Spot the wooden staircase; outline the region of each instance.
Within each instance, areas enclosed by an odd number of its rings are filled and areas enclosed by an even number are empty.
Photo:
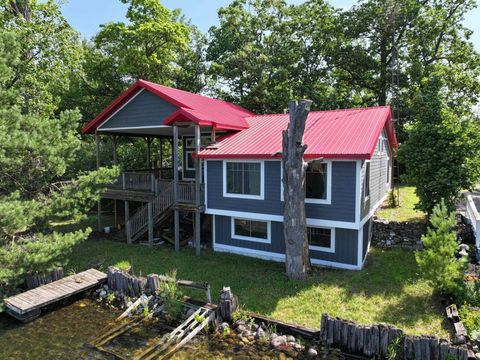
[[[165,220],[170,215],[170,211],[174,204],[174,182],[170,182],[159,189],[159,193],[155,196],[151,202],[144,205],[131,217],[127,224],[127,237],[134,241],[138,239],[148,231],[149,223],[149,205],[152,209],[153,225],[157,224]]]

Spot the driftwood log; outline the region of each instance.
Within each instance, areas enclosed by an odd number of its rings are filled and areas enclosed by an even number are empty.
[[[312,101],[308,100],[300,100],[300,102],[294,101],[289,101],[289,109],[290,119],[288,127],[282,134],[282,153],[284,208],[284,235],[286,246],[286,272],[290,279],[304,279],[310,269],[309,251],[308,246],[306,223],[305,203],[305,178],[306,164],[303,158],[307,145],[303,144],[303,137],[306,122]]]

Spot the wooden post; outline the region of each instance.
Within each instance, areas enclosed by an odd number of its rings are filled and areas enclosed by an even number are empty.
[[[160,145],[159,154],[159,160],[160,174],[160,178],[163,178],[163,138],[159,138]]]
[[[97,170],[99,169],[101,164],[100,159],[100,136],[97,131],[95,131],[96,149],[96,164]],[[101,231],[102,226],[101,211],[101,198],[100,196],[97,205],[97,225],[98,231]]]
[[[180,250],[180,229],[178,204],[178,128],[175,124],[173,127],[173,139],[172,150],[173,164],[174,186],[174,232],[175,250],[178,251]]]
[[[201,224],[200,203],[201,169],[201,161],[198,156],[200,149],[201,140],[200,127],[199,125],[195,125],[195,157],[194,161],[195,165],[195,223],[195,244],[196,256],[200,255],[200,240]]]
[[[284,206],[284,235],[286,247],[286,271],[289,278],[296,279],[305,279],[310,268],[309,251],[307,235],[305,204],[305,172],[307,164],[304,161],[303,156],[307,147],[303,142],[303,137],[305,125],[312,101],[308,100],[301,100],[300,102],[294,101],[289,102],[290,121],[287,130],[283,130],[282,159]]]
[[[211,143],[214,144],[216,143],[216,130],[215,125],[212,125],[211,132]]]
[[[111,136],[112,144],[112,161],[113,165],[117,165],[117,139],[115,135],[113,135]],[[118,217],[117,200],[113,200],[114,210],[114,227],[117,228],[118,224]]]
[[[153,222],[153,205],[152,201],[149,201],[147,206],[148,214],[148,238],[149,246],[152,246],[153,244],[153,233],[154,229]]]
[[[148,137],[145,139],[147,143],[147,166],[148,170],[151,170],[151,147],[152,139]]]
[[[129,201],[127,200],[124,201],[125,211],[125,220],[124,218],[125,224],[125,230],[127,239],[127,243],[130,244],[131,242],[130,226],[129,211]],[[123,173],[122,176],[122,187],[125,191],[126,187],[126,184],[125,173]]]

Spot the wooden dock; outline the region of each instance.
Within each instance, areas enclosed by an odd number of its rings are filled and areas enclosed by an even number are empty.
[[[83,272],[69,276],[64,278],[11,297],[4,300],[8,314],[24,322],[32,320],[39,316],[42,308],[68,298],[72,296],[98,286],[106,281],[107,275],[104,273],[95,269],[90,269]]]

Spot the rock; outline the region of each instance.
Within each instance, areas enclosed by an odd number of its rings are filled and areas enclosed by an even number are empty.
[[[480,353],[476,353],[475,356],[476,359],[479,360],[480,360]]]
[[[293,346],[296,351],[301,351],[303,348],[300,344],[296,343],[293,345]]]
[[[100,297],[106,297],[107,293],[105,290],[101,290],[99,294]]]
[[[290,342],[295,343],[296,341],[295,337],[291,335],[288,335],[286,338],[287,342]]]
[[[105,291],[108,291],[109,289],[108,285],[104,285],[103,288]]]
[[[309,348],[307,352],[307,356],[310,358],[315,358],[318,354],[318,352],[313,348]]]
[[[252,330],[255,331],[259,329],[259,325],[255,323],[252,325]]]
[[[238,327],[240,325],[245,325],[245,322],[242,320],[237,320],[234,324],[234,328]]]
[[[186,314],[187,318],[191,316],[195,313],[195,310],[191,309],[189,309]]]
[[[251,331],[247,329],[248,330],[246,330],[241,334],[246,337],[252,336],[252,332]]]
[[[287,356],[283,353],[279,353],[278,356],[278,360],[287,360]]]
[[[259,327],[255,333],[255,337],[258,339],[261,338],[265,336],[265,332],[260,326],[260,329]]]
[[[244,337],[241,337],[241,341],[244,343],[249,343],[249,342],[248,338]]]
[[[270,344],[273,348],[278,348],[282,347],[286,345],[286,338],[282,336],[274,336],[276,337],[271,337]]]
[[[278,336],[276,333],[271,333],[270,335],[270,339],[274,338]]]
[[[246,338],[250,341],[254,341],[255,339],[255,337],[251,335]]]
[[[245,325],[243,324],[239,324],[236,328],[236,332],[238,333],[242,333],[246,331],[247,329]]]

